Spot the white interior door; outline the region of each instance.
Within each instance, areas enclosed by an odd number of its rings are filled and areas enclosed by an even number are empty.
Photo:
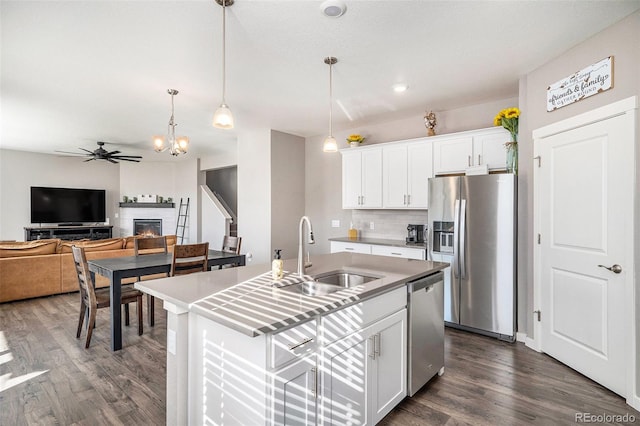
[[[541,313],[541,350],[619,394],[626,396],[628,389],[631,329],[626,292],[633,284],[633,240],[633,173],[634,167],[633,132],[628,124],[630,119],[624,114],[545,137],[536,141],[536,148],[542,162],[536,173],[536,210],[540,236],[538,281],[540,292],[539,306]],[[618,265],[613,271],[604,268]]]

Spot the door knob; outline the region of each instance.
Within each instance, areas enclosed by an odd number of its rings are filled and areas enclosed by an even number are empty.
[[[622,272],[622,268],[620,265],[616,264],[615,264],[610,267],[608,267],[604,265],[598,265],[598,267],[602,267],[608,270],[617,274],[621,273]]]

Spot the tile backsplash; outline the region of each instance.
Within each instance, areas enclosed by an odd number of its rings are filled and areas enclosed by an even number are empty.
[[[360,237],[404,240],[407,235],[407,224],[427,224],[428,220],[427,210],[352,210],[352,219],[354,227],[358,230],[358,234]],[[374,222],[374,230],[370,229],[370,222]]]

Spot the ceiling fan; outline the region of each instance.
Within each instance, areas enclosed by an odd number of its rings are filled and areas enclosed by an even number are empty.
[[[116,155],[121,153],[118,150],[109,152],[102,147],[106,142],[98,141],[97,143],[98,147],[96,150],[92,151],[82,148],[78,148],[87,153],[80,153],[60,151],[54,151],[61,153],[74,155],[88,157],[85,162],[96,160],[104,160],[108,161],[112,163],[119,163],[115,160],[138,162],[143,158],[141,156],[121,155]]]

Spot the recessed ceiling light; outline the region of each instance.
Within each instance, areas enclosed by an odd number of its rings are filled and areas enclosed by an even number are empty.
[[[403,83],[397,83],[399,84],[394,84],[392,87],[394,91],[394,92],[399,93],[405,92],[408,88],[408,85]]]
[[[321,10],[324,15],[328,17],[335,18],[342,16],[346,11],[346,5],[343,1],[337,0],[325,0],[321,5]]]

